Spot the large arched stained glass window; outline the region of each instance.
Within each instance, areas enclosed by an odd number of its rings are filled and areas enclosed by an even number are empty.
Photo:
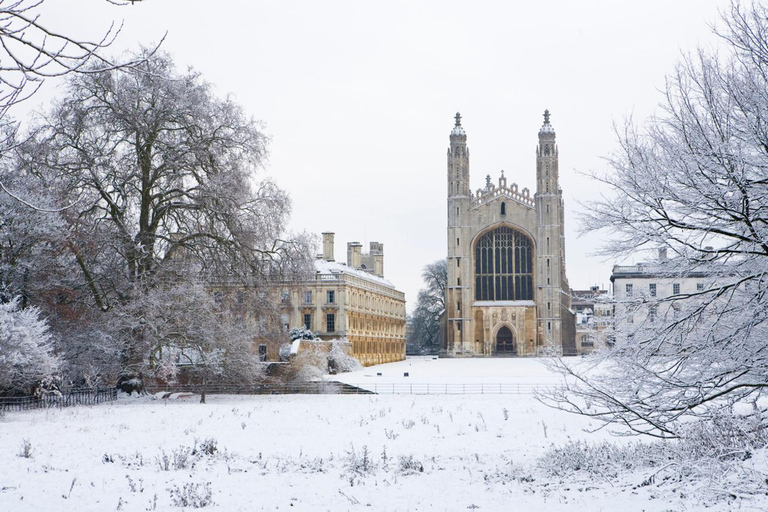
[[[484,234],[478,241],[475,248],[475,300],[489,300],[493,301],[514,300],[533,300],[533,257],[532,242],[525,234],[508,227],[499,227]]]

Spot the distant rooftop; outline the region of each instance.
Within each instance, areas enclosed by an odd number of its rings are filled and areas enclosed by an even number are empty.
[[[314,263],[317,273],[322,274],[344,274],[356,276],[384,286],[396,289],[394,285],[389,281],[383,278],[375,276],[373,273],[355,269],[350,267],[343,263],[337,262],[331,262],[321,259],[316,259]]]

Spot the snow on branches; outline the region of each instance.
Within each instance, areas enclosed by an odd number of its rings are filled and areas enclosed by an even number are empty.
[[[19,307],[20,298],[16,297],[9,302],[0,304],[0,394],[28,391],[32,386],[53,375],[60,368],[60,360],[53,352],[53,345],[46,321],[41,319],[39,310],[33,306],[23,309]]]
[[[678,437],[684,417],[710,421],[740,402],[753,402],[755,415],[765,424],[764,398],[768,383],[768,146],[768,9],[756,2],[746,9],[733,2],[718,33],[731,51],[719,56],[705,50],[686,55],[668,78],[662,112],[639,128],[629,122],[619,134],[620,149],[609,158],[610,172],[594,176],[612,189],[611,195],[587,204],[583,225],[584,231],[605,230],[611,235],[603,253],[617,258],[646,249],[659,249],[672,256],[659,267],[660,278],[683,279],[693,275],[705,276],[701,290],[662,297],[642,293],[617,302],[612,346],[582,365],[557,359],[554,366],[567,376],[568,390],[547,397],[552,404],[611,423],[625,424],[635,431],[661,437]]]

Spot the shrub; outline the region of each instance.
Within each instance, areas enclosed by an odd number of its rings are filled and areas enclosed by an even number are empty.
[[[35,307],[21,308],[20,300],[17,296],[9,302],[0,305],[0,392],[9,393],[27,393],[32,386],[55,374],[61,366],[61,360],[53,352],[53,341],[46,320],[40,318],[40,310]]]
[[[24,458],[32,458],[33,449],[31,443],[28,439],[24,439],[21,446],[18,456]]]
[[[413,455],[409,455],[405,456],[398,456],[398,471],[404,475],[415,474],[424,472],[424,467],[422,463],[415,459],[414,459]]]
[[[178,507],[203,508],[213,504],[211,485],[210,481],[203,483],[187,483],[181,489],[176,485],[169,489],[172,505]]]
[[[689,459],[716,458],[720,460],[731,460],[736,459],[745,460],[750,458],[754,450],[768,446],[768,428],[762,425],[760,415],[738,416],[720,410],[707,420],[688,423],[681,426],[680,433],[679,451],[681,456]]]
[[[322,376],[328,373],[328,362],[326,353],[317,345],[313,343],[307,343],[291,362],[289,371],[287,373],[288,380],[302,382],[320,380]]]
[[[187,447],[180,447],[173,450],[170,455],[166,454],[163,450],[161,455],[156,458],[156,462],[162,471],[179,470],[187,469],[193,462],[190,457],[192,454],[192,450]]]
[[[337,373],[342,372],[349,372],[361,370],[363,367],[358,359],[348,354],[347,347],[349,346],[349,342],[342,340],[332,340],[330,343],[330,348],[328,352],[328,366],[330,370]]]
[[[538,466],[548,476],[563,477],[572,476],[576,472],[586,472],[592,477],[614,479],[622,473],[645,469],[642,480],[635,485],[645,486],[667,482],[679,482],[696,488],[698,498],[703,502],[725,498],[734,499],[765,493],[765,485],[768,479],[764,466],[747,461],[759,450],[768,451],[768,434],[759,421],[759,414],[743,417],[720,411],[705,419],[681,425],[679,439],[646,443],[641,442],[619,445],[605,442],[596,444],[572,441],[562,446],[554,446],[538,460]]]
[[[292,328],[289,332],[290,340],[294,341],[298,339],[307,340],[312,340],[316,339],[315,333],[303,326]]]
[[[578,471],[582,471],[594,476],[605,478],[615,478],[622,471],[630,471],[635,469],[660,465],[665,461],[669,461],[670,453],[666,448],[665,443],[658,442],[652,443],[632,443],[622,446],[606,442],[591,444],[580,441],[570,441],[562,446],[554,446],[539,459],[538,465],[549,476],[563,477]]]
[[[375,465],[372,460],[367,445],[364,445],[360,453],[359,454],[355,451],[354,446],[351,446],[349,451],[347,451],[344,465],[345,469],[353,476],[364,476],[372,473],[375,469]]]
[[[199,447],[192,450],[192,455],[201,455],[214,456],[218,452],[217,441],[215,438],[208,438],[202,442]]]

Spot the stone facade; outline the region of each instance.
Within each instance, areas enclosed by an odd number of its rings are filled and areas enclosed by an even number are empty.
[[[457,112],[447,156],[447,189],[448,278],[446,290],[441,357],[458,357],[518,355],[535,355],[545,348],[568,354],[575,353],[575,320],[570,308],[569,288],[565,270],[564,210],[562,192],[559,185],[558,152],[555,133],[546,111],[538,137],[539,143],[536,149],[536,193],[532,196],[528,188],[520,189],[516,183],[508,183],[503,170],[495,185],[487,175],[485,188],[470,192],[469,153],[467,136]]]
[[[404,294],[383,277],[383,244],[371,241],[369,254],[362,254],[362,244],[355,242],[348,243],[348,260],[347,265],[334,261],[334,233],[323,233],[323,254],[315,260],[316,273],[311,279],[295,284],[284,290],[282,302],[282,321],[285,327],[295,327],[304,325],[323,339],[346,338],[351,344],[351,354],[366,366],[397,361],[405,359],[405,339],[406,317]]]
[[[614,265],[610,279],[613,287],[613,296],[615,300],[614,313],[617,322],[625,322],[639,324],[646,321],[654,321],[656,317],[661,318],[668,314],[670,308],[674,310],[679,305],[673,300],[659,301],[671,297],[693,295],[711,287],[714,281],[713,276],[703,267],[700,271],[679,275],[677,268],[667,257],[665,250],[660,250],[658,260],[639,263],[635,265]],[[627,311],[627,305],[631,305],[631,315]]]
[[[580,354],[585,354],[606,345],[606,332],[612,324],[613,316],[613,302],[612,297],[607,290],[602,290],[596,285],[587,290],[571,290],[572,308],[576,316],[576,351]]]

